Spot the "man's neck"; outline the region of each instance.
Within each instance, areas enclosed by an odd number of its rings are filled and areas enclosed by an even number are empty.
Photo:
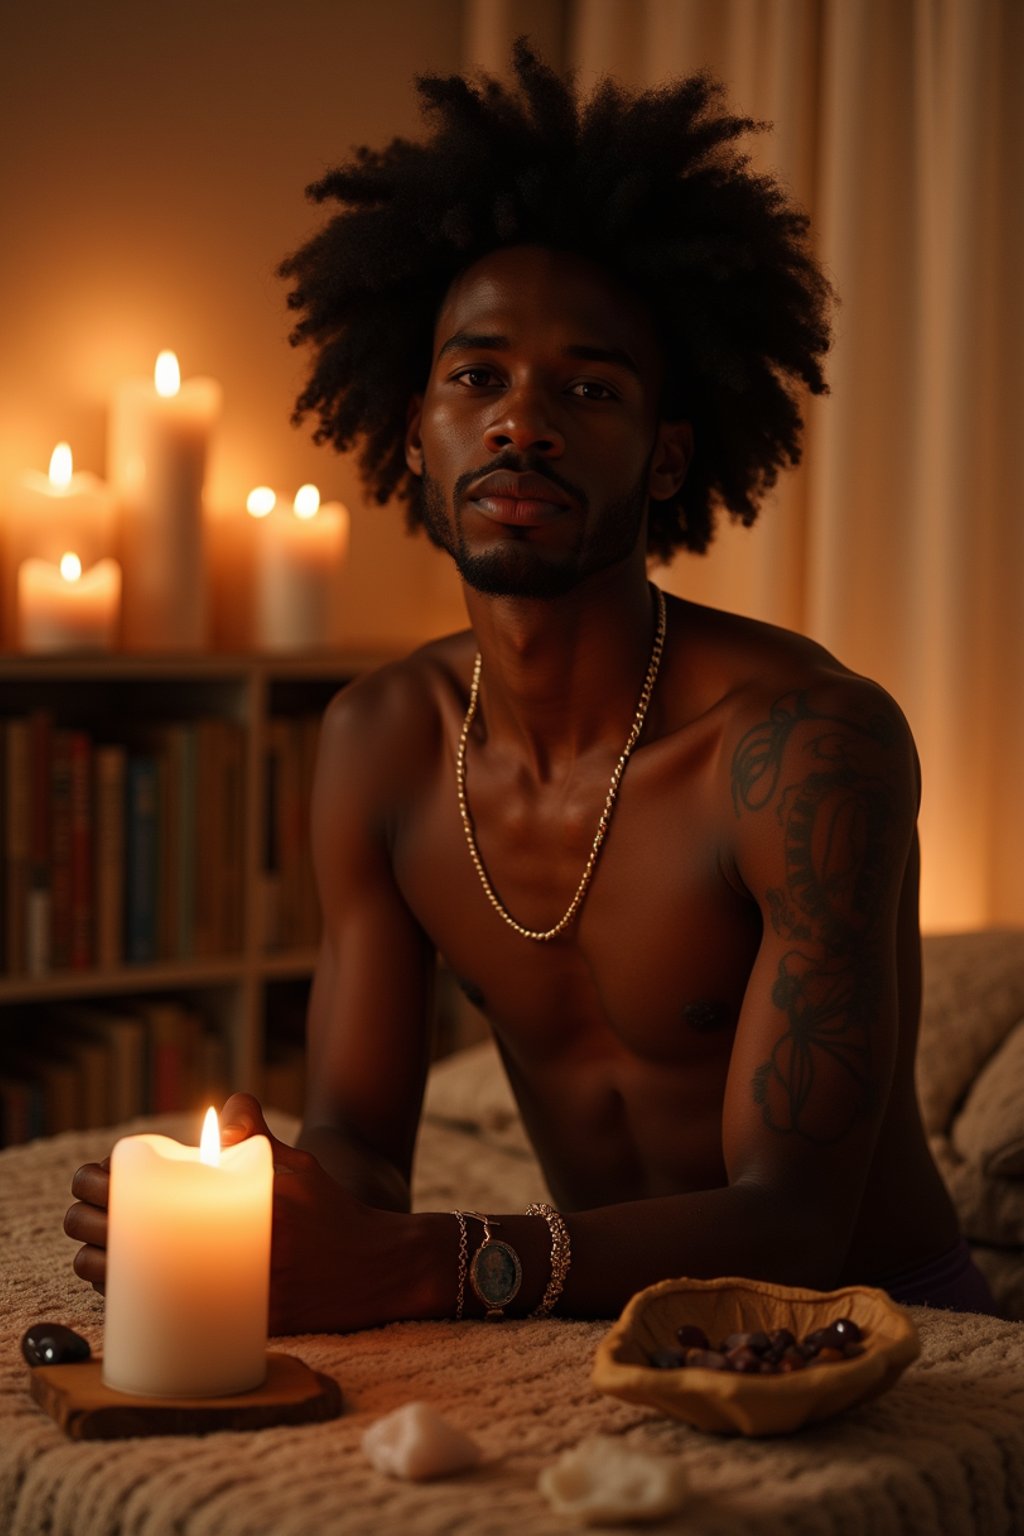
[[[562,597],[551,600],[496,598],[465,589],[467,609],[482,657],[480,708],[490,739],[507,743],[542,781],[559,777],[586,751],[611,747],[620,752],[634,712],[651,654],[656,622],[654,594],[643,569],[618,567],[588,579]]]

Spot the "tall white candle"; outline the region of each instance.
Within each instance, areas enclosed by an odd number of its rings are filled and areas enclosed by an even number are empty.
[[[91,473],[74,471],[72,451],[67,443],[58,443],[52,452],[48,474],[28,470],[11,489],[6,526],[6,570],[4,615],[15,615],[18,572],[24,561],[35,556],[56,565],[66,551],[74,550],[87,568],[115,553],[116,535],[112,495],[106,483]]]
[[[295,650],[335,644],[339,635],[338,581],[348,544],[350,514],[341,503],[321,504],[316,486],[301,487],[289,512],[275,507],[257,529],[255,571],[255,627],[257,644],[271,650]]]
[[[106,1386],[139,1396],[200,1397],[231,1395],[254,1389],[265,1380],[269,1289],[273,1167],[270,1144],[265,1136],[255,1136],[221,1151],[215,1113],[209,1111],[200,1148],[184,1146],[162,1135],[142,1134],[117,1141],[111,1159],[103,1375]]]
[[[175,354],[161,353],[152,379],[125,380],[115,393],[110,417],[109,470],[119,513],[119,539],[124,578],[123,639],[127,649],[199,649],[206,643],[207,599],[204,548],[203,493],[209,442],[221,405],[221,386],[213,379],[197,378],[182,382]]]
[[[19,647],[27,653],[110,650],[116,642],[120,612],[121,578],[120,566],[113,558],[100,560],[84,574],[77,552],[67,551],[56,566],[47,560],[32,558],[22,562],[18,572],[17,603]]]

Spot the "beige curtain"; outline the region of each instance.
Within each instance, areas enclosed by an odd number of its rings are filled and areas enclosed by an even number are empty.
[[[707,559],[684,558],[658,577],[671,591],[804,631],[891,691],[910,718],[924,766],[922,923],[931,930],[1024,922],[1024,8],[1024,0],[467,0],[464,12],[465,65],[503,72],[511,36],[527,31],[553,63],[575,67],[585,88],[607,73],[640,85],[708,66],[724,82],[731,107],[775,125],[754,144],[754,160],[780,174],[812,217],[818,251],[841,297],[830,375],[832,394],[809,410],[804,464],[779,490],[753,531],[726,525]]]

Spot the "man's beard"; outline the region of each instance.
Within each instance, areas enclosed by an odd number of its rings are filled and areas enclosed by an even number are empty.
[[[633,552],[643,527],[648,503],[647,464],[632,490],[622,497],[605,504],[595,525],[589,522],[586,501],[575,491],[580,504],[579,536],[574,546],[555,557],[548,556],[530,540],[527,530],[511,530],[500,544],[476,555],[468,550],[460,515],[450,516],[441,484],[431,477],[424,463],[421,481],[420,509],[425,529],[432,543],[450,553],[463,580],[477,591],[491,596],[554,599],[573,589],[581,580],[622,562]],[[456,485],[452,502],[459,503],[462,489],[485,470],[462,477]],[[505,467],[527,472],[525,467],[497,462],[491,468]]]

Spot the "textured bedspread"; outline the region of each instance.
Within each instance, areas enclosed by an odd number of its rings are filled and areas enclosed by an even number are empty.
[[[678,1457],[689,1474],[693,1497],[682,1513],[655,1529],[699,1536],[961,1536],[1019,1536],[1024,1529],[1024,1325],[915,1309],[924,1354],[887,1396],[841,1418],[784,1440],[757,1442],[712,1438],[594,1392],[588,1384],[592,1353],[606,1325],[563,1321],[405,1324],[354,1336],[308,1336],[276,1343],[340,1380],[346,1400],[346,1415],[328,1424],[198,1438],[79,1443],[68,1442],[28,1397],[17,1341],[28,1322],[45,1318],[67,1321],[102,1346],[102,1303],[70,1272],[72,1245],[59,1231],[72,1169],[110,1149],[111,1132],[67,1135],[0,1155],[0,1230],[4,1246],[0,1410],[0,1531],[9,1536],[414,1536],[445,1532],[479,1536],[543,1536],[572,1529],[551,1513],[536,1490],[537,1474],[558,1452],[594,1432],[625,1436],[630,1443]],[[521,1151],[433,1122],[422,1134],[416,1199],[423,1208],[520,1208],[543,1193],[536,1167]],[[472,1473],[425,1486],[394,1483],[372,1470],[360,1451],[361,1431],[378,1416],[413,1398],[425,1399],[484,1446],[486,1463]]]

